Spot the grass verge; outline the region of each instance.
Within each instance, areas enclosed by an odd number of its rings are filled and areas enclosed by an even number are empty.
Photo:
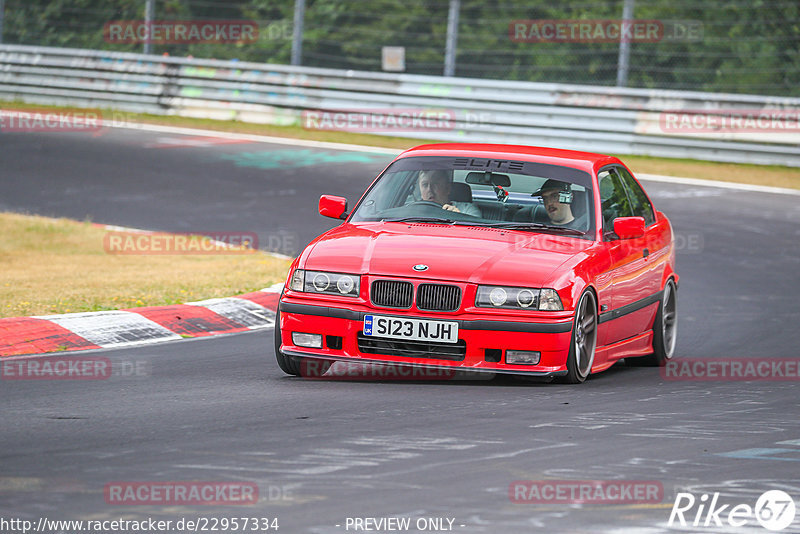
[[[120,309],[175,304],[217,297],[224,297],[255,291],[284,280],[290,262],[259,251],[248,254],[180,255],[118,255],[106,253],[104,246],[105,229],[90,223],[11,213],[0,213],[0,272],[4,273],[0,281],[0,317],[9,317]]]
[[[722,163],[681,159],[618,155],[635,173],[644,173],[696,178],[789,188],[800,189],[800,168],[746,164]],[[373,146],[403,150],[421,144],[438,141],[434,139],[426,140],[344,132],[311,130],[296,126],[281,126],[217,120],[130,113],[124,112],[124,121],[230,132],[244,133],[280,137]],[[50,109],[63,111],[80,109],[67,107],[32,105],[16,102],[0,103],[1,109]],[[107,116],[111,114],[111,110],[102,110],[102,115]]]

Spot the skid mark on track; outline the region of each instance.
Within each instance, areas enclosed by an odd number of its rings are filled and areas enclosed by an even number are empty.
[[[741,449],[718,454],[718,456],[741,459],[754,460],[764,460],[785,461],[800,462],[800,439],[793,439],[775,442],[774,445],[782,445],[785,447],[764,447]],[[784,446],[790,446],[795,448],[787,448]]]
[[[662,479],[669,475],[674,475],[677,468],[692,469],[699,465],[696,461],[684,459],[670,460],[635,457],[624,460],[607,464],[579,468],[557,467],[544,470],[543,478],[562,479],[593,479],[597,480],[616,479],[623,477],[627,479],[644,479],[657,478]]]
[[[472,440],[459,437],[440,437],[434,438],[387,435],[374,437],[345,439],[331,447],[316,447],[304,452],[298,451],[288,459],[252,451],[228,458],[226,463],[182,463],[173,467],[184,469],[261,472],[285,475],[310,476],[322,476],[335,474],[339,477],[362,480],[387,479],[416,471],[454,465],[511,459],[544,451],[548,449],[569,447],[573,444],[550,443],[535,439],[540,443],[522,449],[508,446],[503,440]],[[475,449],[486,452],[464,456],[460,454],[464,451]]]
[[[357,438],[350,440],[346,440],[345,443],[349,443],[354,445],[380,448],[382,450],[464,450],[473,448],[482,445],[498,444],[503,442],[498,440],[486,441],[477,441],[466,443],[461,438],[405,438],[401,436],[390,436],[388,437]]]
[[[596,430],[618,425],[627,425],[644,423],[654,419],[670,419],[680,414],[665,413],[655,414],[628,413],[612,414],[601,412],[590,412],[576,415],[565,420],[549,423],[542,423],[528,426],[535,429],[551,427],[572,428],[578,428],[584,430]]]

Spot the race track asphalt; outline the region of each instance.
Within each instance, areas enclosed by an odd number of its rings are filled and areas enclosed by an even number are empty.
[[[94,381],[0,381],[0,518],[63,519],[278,517],[281,532],[354,533],[347,518],[451,518],[453,531],[466,533],[577,532],[767,532],[754,518],[744,527],[680,527],[667,524],[677,493],[720,494],[718,504],[754,504],[763,491],[783,489],[800,505],[800,413],[797,381],[705,381],[665,380],[657,369],[618,365],[579,386],[520,382],[512,379],[439,381],[317,380],[286,377],[275,364],[271,329],[248,333],[86,354],[107,356],[120,376]],[[336,222],[316,215],[316,202],[321,193],[341,194],[353,203],[390,156],[252,143],[185,146],[182,136],[116,130],[97,137],[69,134],[3,134],[0,138],[0,208],[160,230],[257,231],[263,244],[272,239],[290,254]],[[656,206],[671,218],[677,235],[680,284],[678,358],[796,359],[800,341],[797,267],[800,263],[800,207],[795,197],[645,181]],[[258,484],[261,500],[252,506],[123,506],[105,503],[103,487],[119,481],[244,481]],[[517,503],[508,494],[515,480],[605,480],[651,481],[664,487],[659,502],[641,504]],[[800,532],[799,518],[782,532]],[[691,523],[698,506],[685,513]]]

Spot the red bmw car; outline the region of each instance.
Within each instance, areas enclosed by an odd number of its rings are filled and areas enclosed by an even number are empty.
[[[280,368],[288,374],[302,375],[305,363],[325,370],[333,361],[353,361],[551,377],[580,384],[592,373],[603,371],[622,358],[646,365],[663,365],[674,353],[677,326],[675,252],[670,222],[654,205],[628,168],[617,158],[592,153],[521,146],[481,144],[431,144],[404,151],[375,180],[351,212],[345,198],[323,195],[318,203],[320,214],[345,221],[309,244],[291,266],[281,297],[275,331],[275,351]]]

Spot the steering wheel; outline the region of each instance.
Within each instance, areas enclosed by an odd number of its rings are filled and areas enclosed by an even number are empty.
[[[441,209],[445,209],[438,203],[433,201],[419,200],[407,204],[407,206],[419,205],[423,205],[434,206]]]

